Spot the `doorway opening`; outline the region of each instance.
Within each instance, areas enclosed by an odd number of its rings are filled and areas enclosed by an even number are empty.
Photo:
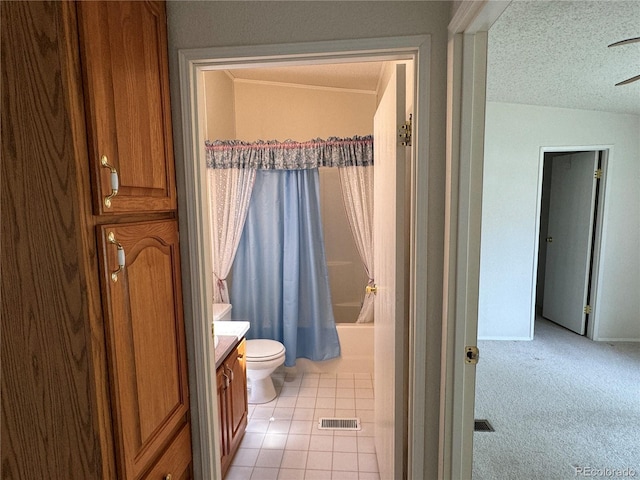
[[[597,270],[599,261],[600,241],[604,195],[604,179],[608,150],[576,149],[570,150],[543,150],[543,168],[541,186],[536,293],[534,316],[541,316],[580,335],[586,335],[591,339],[597,324],[596,308],[597,292]]]
[[[416,232],[424,229],[427,219],[414,199],[424,194],[427,182],[425,171],[416,169],[415,164],[419,159],[428,165],[427,131],[427,87],[419,88],[415,78],[426,75],[428,63],[429,37],[408,37],[395,39],[365,40],[298,45],[202,49],[180,52],[183,124],[185,144],[185,220],[189,235],[189,275],[192,285],[192,297],[189,305],[194,321],[189,331],[191,355],[195,364],[191,387],[194,415],[198,420],[198,435],[200,442],[200,458],[195,459],[194,469],[208,478],[220,478],[217,432],[218,414],[215,396],[215,377],[213,369],[213,344],[209,322],[198,320],[212,318],[210,265],[211,261],[208,218],[206,207],[206,178],[204,174],[204,138],[201,126],[206,113],[198,100],[203,93],[202,73],[207,70],[268,66],[284,66],[375,61],[412,61],[417,66],[411,80],[414,89],[414,133],[411,159],[406,166],[411,173],[407,190],[411,192],[406,224],[408,229],[402,232],[408,244],[410,272],[420,270],[415,266],[426,262],[426,253],[415,247]],[[426,329],[423,325],[414,326],[414,319],[424,314],[422,302],[417,302],[402,319],[406,329],[412,328],[414,335],[409,346],[408,364],[400,380],[404,382],[399,393],[407,396],[401,410],[399,431],[405,431],[403,444],[404,460],[394,463],[393,468],[412,470],[412,456],[407,450],[423,449],[425,424],[413,421],[414,414],[424,418],[420,402],[411,402],[412,395],[425,389],[416,379],[423,378],[427,363],[413,360],[423,354],[414,345],[424,345]],[[415,291],[423,280],[408,281],[408,298],[415,298]]]
[[[393,422],[394,409],[377,408],[382,396],[374,397],[373,391],[396,391],[393,378],[379,375],[374,353],[380,348],[377,330],[384,327],[384,322],[348,326],[337,324],[341,356],[322,362],[313,362],[307,358],[298,358],[294,363],[273,373],[278,395],[275,400],[264,405],[249,405],[247,432],[230,466],[229,474],[248,473],[250,468],[262,475],[268,474],[256,469],[277,467],[277,456],[282,454],[279,468],[287,475],[292,470],[311,470],[317,474],[331,476],[335,472],[376,473],[390,462],[384,457],[390,449],[380,445],[374,434],[381,417]],[[387,87],[388,70],[396,68],[397,62],[360,63],[250,68],[203,72],[207,120],[206,137],[208,141],[261,142],[304,142],[372,135]],[[319,196],[328,275],[334,314],[355,295],[363,294],[367,281],[353,281],[355,266],[364,271],[344,210],[338,167],[319,167],[318,173],[320,189]],[[247,250],[247,242],[241,244],[234,262],[251,271],[249,276],[231,266],[234,278],[229,282],[233,318],[249,321],[252,327],[246,338],[268,338],[282,342],[295,358],[296,346],[290,330],[281,337],[260,336],[261,319],[286,324],[297,318],[289,312],[285,318],[275,319],[272,296],[259,291],[259,285],[249,288],[253,279],[264,277],[260,272],[264,264],[273,265],[273,261]],[[363,429],[347,439],[333,439],[332,433],[317,428],[319,417],[339,415],[355,415],[363,420]],[[381,204],[397,204],[394,198],[385,199],[389,189],[376,188],[377,183],[394,183],[395,174],[381,176],[379,168],[384,164],[378,136],[374,135],[376,158],[372,168],[376,178],[372,186],[374,210]],[[251,200],[244,228],[255,234],[255,225],[278,224],[270,216],[276,203],[264,202],[259,220],[251,209],[260,207]],[[316,270],[317,278],[301,278],[300,285],[317,284],[324,274]],[[317,336],[303,339],[299,330],[296,339],[314,345],[323,343]],[[252,196],[261,191],[262,172],[257,174]],[[391,361],[386,364],[391,374],[395,368],[405,371],[400,361],[394,366],[392,349]],[[380,266],[373,265],[377,282],[383,284]],[[277,423],[277,432],[264,422],[265,417]],[[222,209],[234,211],[234,207],[227,198]],[[315,315],[303,307],[299,312],[311,318]],[[261,248],[259,241],[251,242],[253,251]],[[255,466],[250,464],[249,455],[257,455]],[[402,322],[406,315],[397,315],[397,321]],[[359,312],[359,306],[352,319],[354,324]],[[275,273],[269,280],[280,282]],[[268,171],[271,177],[283,172]],[[392,332],[385,337],[390,340],[396,335]],[[219,210],[221,206],[212,204],[211,209]],[[318,461],[323,454],[329,461]],[[399,395],[403,406],[405,396]],[[223,108],[225,101],[232,107]],[[284,188],[293,186],[287,181]]]

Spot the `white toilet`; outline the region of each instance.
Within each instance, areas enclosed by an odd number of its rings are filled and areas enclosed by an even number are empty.
[[[275,340],[263,339],[246,340],[246,366],[247,376],[250,386],[248,404],[259,404],[268,402],[272,400],[276,397],[276,393],[271,376],[275,369],[284,363],[285,357],[285,348],[283,344]]]

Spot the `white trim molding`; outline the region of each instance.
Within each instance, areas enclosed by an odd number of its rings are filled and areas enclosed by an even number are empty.
[[[449,35],[447,77],[447,133],[446,144],[447,184],[445,211],[445,240],[442,357],[440,432],[441,443],[438,478],[443,479],[470,479],[472,475],[475,390],[475,365],[465,363],[467,346],[476,346],[479,290],[482,183],[484,155],[484,116],[486,104],[486,81],[488,30],[510,2],[481,0],[460,3],[449,25]]]

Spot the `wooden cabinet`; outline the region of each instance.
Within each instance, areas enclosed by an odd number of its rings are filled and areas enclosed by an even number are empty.
[[[221,463],[223,476],[225,474],[238,447],[246,429],[248,417],[248,405],[246,371],[246,343],[244,338],[229,354],[217,369],[216,374],[219,411],[219,419],[221,427],[219,433],[221,449]]]
[[[165,8],[162,2],[0,2],[2,14],[2,130],[2,302],[2,478],[95,479],[161,479],[170,473],[173,480],[192,477],[190,410],[180,268],[179,241],[169,103]],[[115,185],[118,191],[107,207],[105,200]],[[104,154],[110,167],[99,163]]]
[[[167,445],[175,431],[185,423],[189,407],[186,351],[185,351],[177,222],[173,220],[130,223],[99,226],[102,279],[104,291],[104,313],[108,342],[109,365],[114,409],[113,420],[119,433],[116,439],[126,478],[137,478],[150,464],[157,452]]]
[[[78,19],[82,70],[87,121],[89,155],[94,186],[94,207],[96,214],[134,213],[175,210],[176,199],[168,77],[165,3],[146,1],[112,2],[78,2]],[[111,197],[115,185],[118,194]]]
[[[144,480],[168,480],[168,476],[171,475],[171,480],[189,480],[193,478],[190,466],[191,462],[191,433],[189,425],[185,425],[182,429],[176,436],[175,439],[166,451],[154,465],[154,467],[144,476]]]

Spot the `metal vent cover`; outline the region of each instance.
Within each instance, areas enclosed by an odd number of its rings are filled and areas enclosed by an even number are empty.
[[[474,431],[479,432],[492,432],[496,431],[494,429],[488,420],[484,419],[479,419],[481,420],[476,419],[474,422]]]
[[[333,418],[323,417],[319,419],[318,429],[325,430],[361,430],[360,419],[356,417],[352,418]]]

